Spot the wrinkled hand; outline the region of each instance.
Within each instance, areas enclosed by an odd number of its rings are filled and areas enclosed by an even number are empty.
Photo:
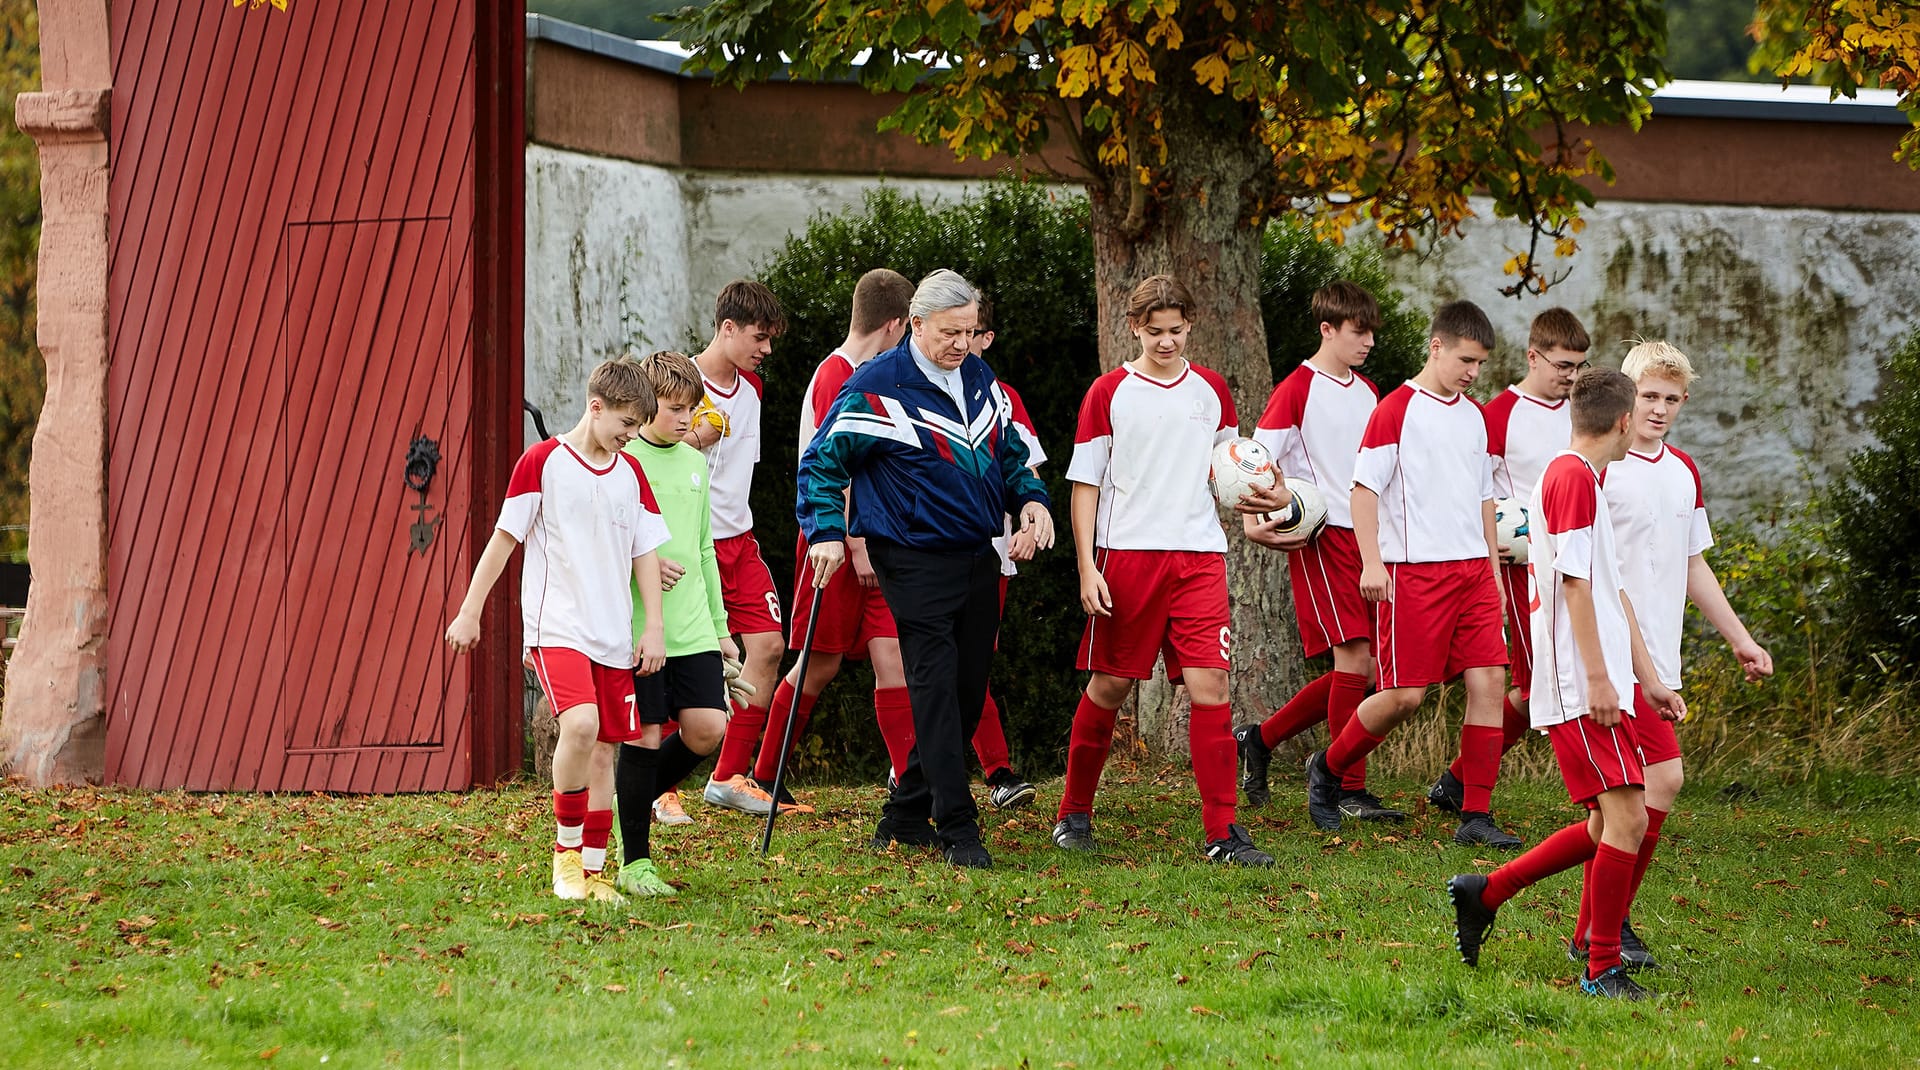
[[[1282,512],[1290,508],[1293,502],[1292,491],[1287,487],[1282,479],[1266,487],[1255,486],[1234,505],[1234,511],[1244,514],[1254,514]]]
[[[1032,537],[1035,550],[1043,550],[1053,547],[1055,539],[1055,531],[1051,516],[1047,509],[1038,502],[1028,502],[1023,507],[1020,514],[1020,524],[1017,533]]]
[[[1743,670],[1746,680],[1750,683],[1757,683],[1763,678],[1773,675],[1774,667],[1770,654],[1756,643],[1749,642],[1745,644],[1735,644],[1733,651]]]
[[[468,652],[476,646],[480,635],[479,619],[462,614],[457,616],[450,624],[445,634],[445,639],[455,654],[462,654]]]
[[[661,555],[658,559],[663,591],[670,591],[686,573],[687,569],[678,563]]]
[[[1080,600],[1084,611],[1092,616],[1105,617],[1111,616],[1112,600],[1109,588],[1103,576],[1096,570],[1091,570],[1082,574],[1080,582]]]
[[[815,589],[824,588],[832,576],[845,563],[846,555],[845,545],[837,540],[808,546],[808,561],[813,569],[813,585]]]
[[[1024,562],[1032,560],[1037,549],[1036,541],[1031,532],[1024,529],[1014,532],[1009,541],[1008,548],[1008,557],[1012,560],[1018,562]]]

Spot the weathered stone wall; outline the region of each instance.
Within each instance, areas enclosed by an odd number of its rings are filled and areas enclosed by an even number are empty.
[[[1594,334],[1596,358],[1617,365],[1629,337],[1665,337],[1689,352],[1703,376],[1672,438],[1704,464],[1712,509],[1725,517],[1797,499],[1866,441],[1862,414],[1877,392],[1880,360],[1920,323],[1920,311],[1903,296],[1920,291],[1920,215],[1610,202],[1588,212],[1579,254],[1554,266],[1569,273],[1543,297],[1502,298],[1503,264],[1526,238],[1521,227],[1492,219],[1489,204],[1476,202],[1486,219],[1424,254],[1392,253],[1387,264],[1406,292],[1419,304],[1463,297],[1482,303],[1494,320],[1501,342],[1488,378],[1496,388],[1523,373],[1526,324],[1541,308],[1563,303],[1581,316]],[[854,206],[881,178],[679,172],[532,145],[528,151],[527,392],[559,428],[577,416],[586,369],[627,345],[698,346],[707,335],[712,297],[726,281],[751,271],[816,214]],[[973,185],[967,180],[886,180],[895,188],[932,199],[957,199]]]

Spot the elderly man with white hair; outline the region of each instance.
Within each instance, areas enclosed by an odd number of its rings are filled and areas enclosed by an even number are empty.
[[[866,538],[869,558],[897,624],[917,742],[883,812],[875,841],[940,847],[954,865],[990,868],[969,786],[965,749],[981,715],[997,632],[999,559],[992,544],[1010,513],[1041,548],[1052,546],[1054,535],[1046,489],[1030,470],[1027,450],[1007,422],[1004,393],[985,363],[968,352],[977,309],[977,292],[960,274],[942,268],[921,281],[910,304],[910,334],[898,347],[865,363],[846,383],[800,463],[797,511],[818,587],[845,561],[844,539],[849,535]]]

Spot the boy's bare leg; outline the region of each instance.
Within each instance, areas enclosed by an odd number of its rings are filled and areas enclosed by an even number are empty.
[[[591,801],[592,765],[599,727],[599,711],[593,703],[583,703],[561,711],[556,719],[559,727],[552,768],[553,782],[553,805],[557,830],[553,866],[553,890],[557,897],[573,900],[586,899],[589,895],[583,864],[583,848]]]
[[[785,653],[786,644],[780,632],[759,632],[740,636],[743,664],[741,680],[755,689],[749,703],[762,709],[768,708],[779,676],[779,665]]]

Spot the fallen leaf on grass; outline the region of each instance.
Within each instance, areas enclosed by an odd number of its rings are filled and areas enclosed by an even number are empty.
[[[1225,1017],[1221,1013],[1203,1005],[1195,1005],[1188,1008],[1190,1013],[1201,1016]]]
[[[315,916],[314,923],[330,931],[340,931],[347,928],[347,924],[343,922],[338,922],[323,916]]]
[[[602,986],[602,990],[611,993],[624,993],[628,990],[626,985],[614,983],[611,983]]]
[[[1275,952],[1271,950],[1260,950],[1238,961],[1236,965],[1240,969],[1244,971],[1251,969],[1253,964],[1263,957],[1272,956],[1277,957]]]
[[[955,1005],[943,1009],[936,1013],[940,1016],[954,1016],[966,1013],[968,1009],[965,1005]]]
[[[828,958],[836,962],[843,962],[846,957],[844,953],[836,948],[824,948],[821,953]]]
[[[280,1051],[282,1046],[277,1045],[268,1049],[261,1051],[258,1056],[262,1060],[272,1060]]]
[[[452,994],[450,982],[446,981],[442,981],[436,989],[433,995],[437,998],[446,998]]]
[[[145,931],[157,924],[157,919],[153,916],[144,914],[131,919],[121,918],[115,923],[121,933],[125,934]]]
[[[1730,1045],[1737,1044],[1746,1037],[1748,1030],[1743,1027],[1736,1027],[1729,1036],[1727,1042]]]
[[[1024,956],[1031,955],[1035,950],[1033,945],[1020,942],[1015,940],[1010,939],[1005,942],[1006,949],[1014,954]]]

